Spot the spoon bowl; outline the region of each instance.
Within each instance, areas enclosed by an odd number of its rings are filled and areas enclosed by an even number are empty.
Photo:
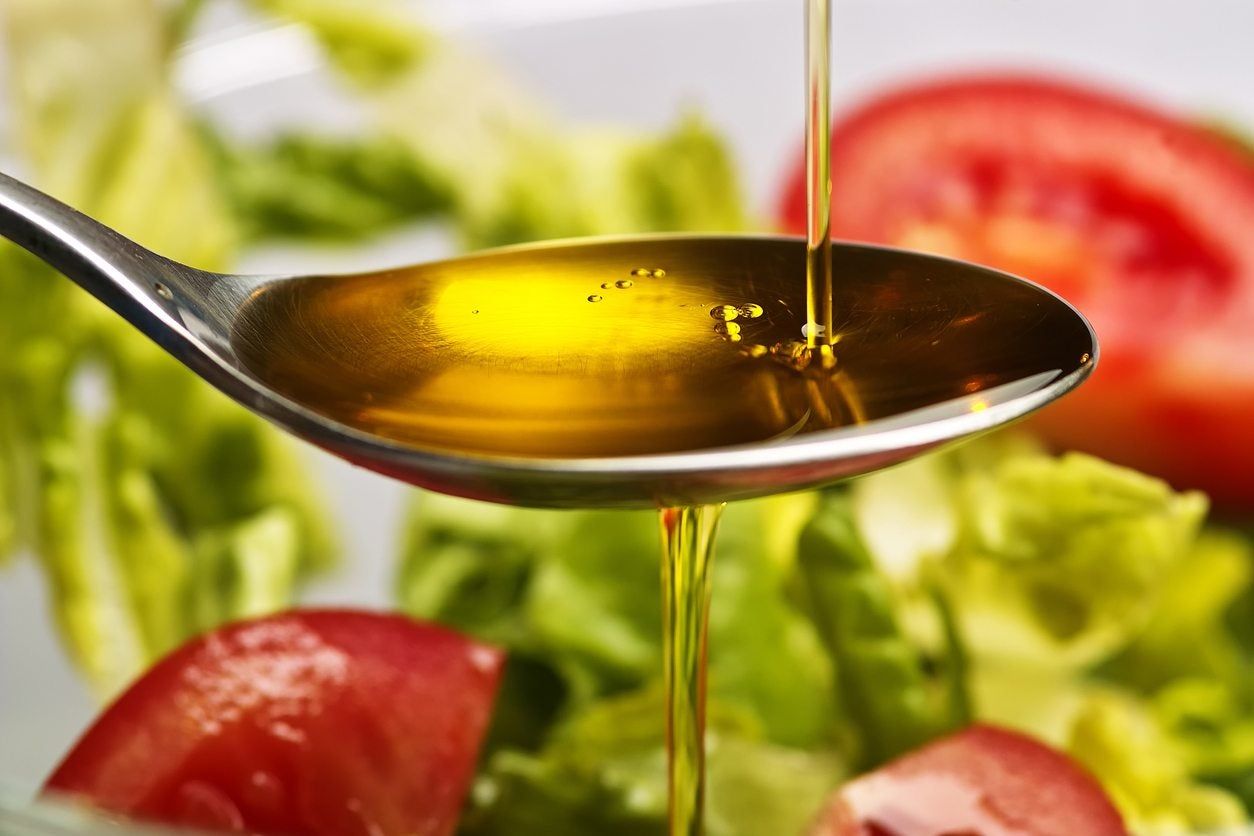
[[[786,237],[662,236],[566,241],[499,249],[411,268],[351,276],[251,276],[208,273],[163,258],[23,183],[0,174],[0,233],[61,270],[220,391],[293,434],[365,468],[443,493],[518,505],[561,508],[644,507],[729,501],[822,485],[875,470],[1023,417],[1077,386],[1095,367],[1098,343],[1085,318],[1052,292],[1019,278],[961,262],[892,249],[848,244],[835,245],[837,370],[800,373],[762,355],[781,342],[786,315],[803,304],[805,242]],[[569,315],[583,323],[604,310],[607,323],[637,322],[616,331],[573,329],[560,351],[527,337],[527,328],[499,326],[534,312],[549,292],[579,302]],[[601,301],[590,266],[610,258],[622,264],[666,265],[667,305],[640,289],[616,309],[587,307]],[[489,310],[461,303],[466,286],[504,281],[524,270],[541,277]],[[740,335],[709,319],[724,299],[740,305],[753,298],[768,311]],[[439,329],[438,351],[398,351],[416,328]],[[662,349],[681,326],[694,336],[679,367]],[[555,381],[581,374],[587,383],[555,398]],[[360,300],[360,306],[317,306],[327,292]],[[496,389],[484,373],[508,368],[514,387]],[[728,396],[726,380],[751,383]],[[817,386],[825,392],[819,399],[796,396]]]

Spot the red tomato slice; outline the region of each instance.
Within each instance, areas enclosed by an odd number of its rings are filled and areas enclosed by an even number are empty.
[[[1099,836],[1119,836],[1128,833],[1119,814],[1096,781],[1064,755],[1021,734],[987,726],[974,726],[905,756],[845,786],[825,810],[810,836]]]
[[[1102,361],[1091,382],[1040,415],[1036,426],[1059,446],[1084,450],[1160,475],[1181,488],[1204,488],[1219,504],[1254,509],[1254,198],[1254,164],[1223,139],[1164,114],[1111,95],[1056,81],[998,76],[928,83],[879,98],[838,121],[833,132],[833,232],[840,237],[921,249],[990,265],[1044,283],[1072,301],[1091,318],[1102,345]],[[798,163],[783,200],[780,217],[790,231],[804,231],[804,163]]]
[[[392,834],[453,834],[488,721],[503,662],[502,653],[445,629],[396,616],[344,611],[299,611],[228,626],[190,642],[160,662],[104,712],[48,780],[46,790],[77,795],[95,806],[153,821],[268,834],[335,834],[341,836]]]

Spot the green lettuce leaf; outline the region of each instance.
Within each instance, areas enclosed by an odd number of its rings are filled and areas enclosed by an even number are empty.
[[[1238,690],[1229,683],[1217,680],[1180,678],[1161,690],[1154,699],[1156,717],[1175,743],[1185,767],[1201,781],[1226,789],[1242,800],[1248,813],[1254,818],[1254,690],[1247,681],[1245,690]]]
[[[665,834],[667,799],[662,696],[659,690],[651,689],[592,704],[555,730],[550,742],[536,754],[502,750],[492,757],[479,777],[460,831],[469,834],[622,834]],[[736,713],[712,701],[709,713],[706,832],[712,836],[758,836],[801,832],[841,774],[840,762],[833,757],[767,743],[755,737]]]
[[[0,412],[0,484],[12,485],[5,516],[15,533],[41,560],[62,634],[96,692],[106,697],[191,632],[209,626],[196,612],[222,618],[285,605],[299,578],[328,563],[335,548],[320,501],[293,453],[272,429],[216,393],[72,284],[27,256],[6,249],[0,256],[0,377],[5,407]],[[15,91],[13,116],[32,182],[167,256],[208,269],[226,268],[240,239],[201,136],[167,86],[168,18],[151,0],[100,0],[86,5],[70,0],[16,0],[3,6],[9,75]],[[295,571],[266,571],[260,562],[229,585],[200,562],[223,564],[222,551],[204,545],[217,536],[242,554],[257,535],[258,517],[272,512],[285,519],[285,536],[267,535],[278,560],[286,554]]]
[[[251,0],[259,10],[308,26],[337,68],[349,78],[366,85],[379,84],[418,67],[430,48],[432,36],[412,18],[402,12],[399,4],[385,0]]]
[[[999,441],[976,444],[869,477],[854,485],[855,506],[898,491],[922,500],[921,505],[897,506],[882,502],[855,511],[873,552],[884,542],[887,568],[909,578],[934,575],[954,605],[961,632],[977,656],[1007,660],[1032,659],[1074,670],[1108,657],[1132,639],[1147,624],[1157,600],[1190,551],[1208,506],[1198,493],[1175,493],[1161,481],[1078,454],[1053,457]],[[922,514],[928,529],[906,541],[894,529],[905,527],[906,515]]]
[[[1155,608],[1143,631],[1122,651],[1101,668],[1102,675],[1146,693],[1154,693],[1179,679],[1210,679],[1225,683],[1235,692],[1254,692],[1254,668],[1249,649],[1226,618],[1254,582],[1254,550],[1247,539],[1234,533],[1213,529],[1205,531],[1182,562],[1175,566],[1165,582]]]
[[[439,44],[414,72],[404,73],[370,93],[380,127],[384,134],[401,140],[427,171],[441,172],[454,195],[456,224],[467,246],[479,247],[549,238],[654,231],[738,231],[747,226],[735,168],[724,143],[704,121],[690,113],[668,135],[652,136],[605,128],[569,128],[551,113],[546,103],[516,83],[503,69],[451,44]]]
[[[565,710],[657,681],[661,675],[660,539],[654,512],[548,512],[498,508],[462,500],[423,495],[415,505],[398,586],[399,599],[407,612],[420,617],[436,618],[536,660],[563,683]],[[754,718],[772,742],[810,746],[826,738],[833,724],[832,666],[812,625],[789,601],[787,587],[795,552],[791,545],[811,506],[809,497],[791,496],[733,506],[726,512],[712,570],[714,591],[710,625],[710,692],[713,698]],[[507,685],[499,704],[513,702]]]
[[[1196,781],[1191,777],[1185,751],[1161,726],[1148,708],[1135,699],[1114,692],[1091,696],[1079,711],[1071,730],[1067,750],[1097,776],[1137,833],[1213,832],[1246,824],[1249,816],[1240,801],[1225,790]]]
[[[355,139],[327,139],[291,134],[257,145],[233,144],[205,127],[220,177],[234,214],[248,239],[297,238],[350,241],[366,238],[404,222],[448,215],[453,201],[448,184],[437,173],[430,171],[397,140],[378,137]]]
[[[848,494],[842,491],[827,492],[817,512],[802,531],[799,543],[797,594],[804,603],[833,659],[844,718],[858,754],[855,764],[860,768],[872,768],[970,720],[961,667],[963,661],[954,643],[945,655],[927,659],[905,634],[898,619],[901,607],[888,580],[878,570],[856,527]]]

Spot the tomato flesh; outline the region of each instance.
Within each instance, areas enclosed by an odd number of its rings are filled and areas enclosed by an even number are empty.
[[[810,836],[1049,836],[1120,836],[1127,832],[1120,816],[1097,782],[1064,755],[1021,734],[987,726],[974,726],[912,753],[845,786],[825,810]]]
[[[1247,426],[1254,411],[1254,191],[1254,163],[1230,144],[1206,131],[1120,97],[1054,80],[996,76],[932,82],[883,96],[836,122],[833,134],[833,231],[840,237],[929,251],[993,266],[1044,283],[1077,305],[1091,319],[1101,343],[1101,362],[1090,383],[1040,414],[1034,426],[1059,447],[1080,449],[1160,475],[1180,488],[1204,488],[1219,505],[1254,510],[1254,434]],[[804,231],[804,165],[798,161],[783,199],[780,216],[789,231]]]
[[[489,719],[503,661],[501,652],[444,629],[398,616],[332,610],[293,612],[228,626],[194,640],[161,661],[112,704],[80,740],[46,783],[46,791],[74,796],[97,807],[151,821],[266,834],[418,834],[436,836],[453,833]]]

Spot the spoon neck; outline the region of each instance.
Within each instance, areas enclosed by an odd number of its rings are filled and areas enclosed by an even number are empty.
[[[187,267],[150,251],[103,224],[19,180],[0,173],[0,234],[64,274],[157,342],[170,349],[172,344],[192,339],[185,322],[190,303],[202,298],[218,276]]]

